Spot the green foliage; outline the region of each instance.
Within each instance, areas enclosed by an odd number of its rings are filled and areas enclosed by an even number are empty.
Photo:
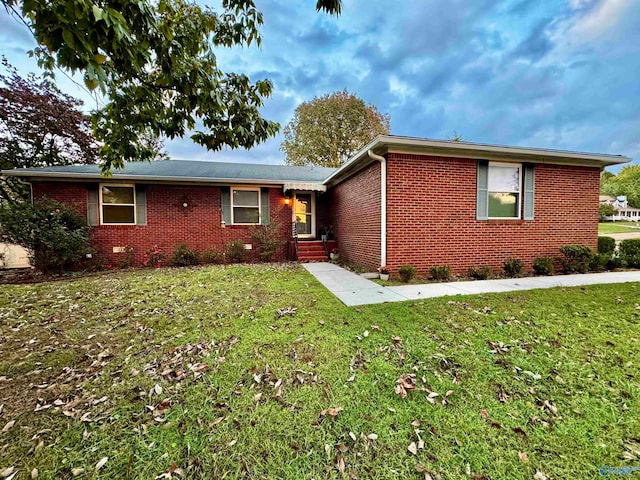
[[[635,268],[640,268],[640,239],[629,239],[621,241],[619,248],[619,255],[621,259],[628,267]]]
[[[608,176],[601,176],[601,193],[616,196],[626,196],[630,205],[636,207],[640,206],[640,165],[627,165],[621,169],[617,175]]]
[[[98,88],[109,98],[107,104],[94,114],[94,133],[102,145],[100,149],[104,171],[122,167],[124,161],[152,160],[153,150],[139,140],[147,133],[170,138],[181,137],[198,126],[202,129],[191,135],[193,141],[212,150],[219,150],[224,146],[235,148],[250,148],[276,134],[280,125],[262,118],[259,110],[272,91],[272,83],[268,80],[250,81],[247,75],[221,71],[216,53],[216,49],[262,43],[258,30],[264,19],[252,0],[223,0],[218,12],[186,0],[170,0],[127,2],[108,0],[96,3],[88,0],[34,0],[26,2],[1,0],[6,7],[29,24],[39,45],[33,52],[42,68],[52,75],[55,68],[84,75],[84,84],[91,90]],[[337,0],[320,0],[315,8],[339,14],[341,2]]]
[[[538,275],[554,275],[554,259],[550,257],[536,257],[533,262],[533,268],[534,272]]]
[[[586,273],[589,269],[590,263],[594,253],[592,249],[583,245],[566,245],[559,248],[562,255],[561,260],[565,273]]]
[[[402,265],[404,266],[400,266],[398,271],[401,281],[407,283],[413,279],[415,275],[417,269],[413,266],[407,265]]]
[[[225,255],[228,262],[233,263],[242,263],[246,261],[247,253],[245,246],[245,244],[242,240],[238,239],[227,244],[225,248]]]
[[[0,74],[0,169],[26,168],[85,163],[95,163],[97,159],[97,146],[91,135],[91,125],[89,117],[81,111],[82,102],[61,92],[51,80],[31,74],[23,79],[3,56],[2,65],[8,74]],[[27,184],[17,177],[0,177],[0,201],[26,200],[29,196],[29,189]]]
[[[161,247],[154,245],[146,251],[143,257],[143,265],[146,267],[156,268],[160,268],[164,264],[167,255]]]
[[[326,167],[338,167],[378,134],[389,134],[390,118],[380,113],[375,106],[369,105],[346,90],[325,95],[303,103],[296,108],[293,118],[284,130],[285,138],[281,145],[281,150],[286,154],[286,163],[290,165],[318,165]]]
[[[616,214],[616,210],[615,209],[612,205],[608,204],[602,204],[600,205],[599,206],[599,221],[602,222],[606,220],[606,217],[610,217],[615,215]]]
[[[597,249],[598,253],[612,253],[615,251],[616,243],[615,239],[611,237],[603,236],[598,236],[598,245]]]
[[[251,234],[251,238],[255,241],[258,254],[261,260],[267,262],[271,261],[272,257],[276,251],[286,243],[286,240],[283,240],[282,231],[282,223],[273,219],[269,225],[255,225],[250,228]],[[279,215],[274,215],[275,218],[279,218]]]
[[[200,264],[200,255],[194,250],[189,247],[183,243],[181,243],[175,246],[171,260],[171,265],[176,266],[192,266]]]
[[[522,260],[515,258],[508,258],[504,263],[503,267],[505,274],[509,277],[516,277],[521,275],[524,264]]]
[[[33,206],[30,202],[7,202],[0,204],[0,225],[9,242],[22,246],[30,251],[30,261],[33,266],[45,272],[57,272],[74,267],[89,250],[89,233],[84,218],[80,217],[75,210],[68,206],[55,201],[45,199],[35,202]]]
[[[469,277],[480,280],[485,280],[489,278],[492,274],[492,270],[490,266],[483,265],[485,266],[473,267],[468,270]]]
[[[435,266],[430,268],[430,275],[434,280],[445,281],[450,279],[450,267],[445,265],[440,266]]]
[[[204,264],[223,264],[225,256],[223,253],[216,251],[208,250],[201,253],[201,262]]]

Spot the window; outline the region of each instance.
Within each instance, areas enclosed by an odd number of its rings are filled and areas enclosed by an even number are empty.
[[[488,217],[501,219],[520,218],[521,188],[521,166],[512,164],[489,163],[488,172],[487,188],[488,198]]]
[[[260,224],[260,189],[248,189],[232,188],[231,195],[232,224]]]
[[[102,224],[136,224],[135,212],[136,210],[135,197],[135,187],[132,185],[101,185],[100,189],[101,221]]]

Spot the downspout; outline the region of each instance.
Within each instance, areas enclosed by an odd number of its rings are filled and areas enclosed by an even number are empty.
[[[385,266],[387,259],[387,197],[386,180],[387,176],[386,165],[386,159],[382,156],[375,154],[372,150],[368,150],[367,153],[370,159],[380,162],[381,170],[381,247],[380,262],[381,266]]]

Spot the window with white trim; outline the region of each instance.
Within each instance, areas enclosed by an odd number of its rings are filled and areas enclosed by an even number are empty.
[[[261,201],[260,188],[231,188],[231,202],[232,224],[247,225],[260,224],[260,215]]]
[[[124,225],[132,225],[136,223],[136,201],[135,187],[132,185],[106,185],[102,184],[100,187],[100,210],[101,224]]]
[[[518,164],[495,163],[491,162],[488,167],[488,179],[487,183],[488,205],[488,218],[501,219],[519,219],[521,210],[521,197],[522,167]]]

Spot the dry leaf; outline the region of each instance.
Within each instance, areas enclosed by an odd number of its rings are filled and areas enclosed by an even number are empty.
[[[482,408],[481,407],[480,412],[481,416],[486,420],[490,419],[489,418],[489,415],[486,409]]]
[[[320,416],[324,416],[328,415],[334,417],[338,415],[342,410],[343,412],[343,407],[334,407],[336,408],[331,408],[324,410],[320,411]]]
[[[102,468],[107,462],[108,461],[108,457],[104,457],[95,465],[95,469],[98,470]]]
[[[548,477],[542,472],[538,470],[537,469],[536,473],[533,478],[535,479],[533,480],[548,480]]]
[[[408,451],[414,455],[417,455],[417,446],[415,442],[411,442],[411,444],[407,447]]]
[[[72,471],[72,475],[75,477],[80,475],[84,473],[84,468],[73,468]]]
[[[526,452],[518,452],[518,456],[521,462],[526,463],[528,463],[529,460],[527,455]]]
[[[367,436],[367,438],[370,440],[376,440],[378,439],[378,435],[374,433],[372,433]]]
[[[31,472],[31,479],[35,479],[38,478],[39,474],[39,472],[37,468],[34,468]]]
[[[13,467],[8,467],[1,470],[0,471],[0,477],[5,478],[9,477],[10,476],[14,473],[15,469],[15,467],[11,466]]]
[[[415,427],[419,427],[421,424],[422,423],[418,420],[415,420],[411,422],[411,426]]]

